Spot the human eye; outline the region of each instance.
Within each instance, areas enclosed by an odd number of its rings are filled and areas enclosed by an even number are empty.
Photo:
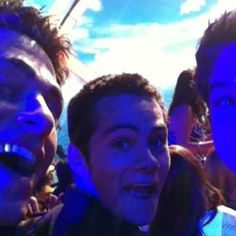
[[[155,138],[151,138],[149,142],[149,145],[154,148],[162,148],[160,149],[164,148],[167,142],[166,138],[162,137],[157,137]]]
[[[16,96],[14,95],[16,95],[14,91],[10,87],[6,85],[0,84],[0,96],[1,100],[7,101],[11,101],[15,100]]]
[[[222,95],[218,96],[213,97],[215,96],[213,96],[211,100],[211,104],[215,107],[222,108],[226,108],[232,106],[234,106],[236,103],[236,98],[232,97],[234,96],[226,95]]]
[[[55,89],[52,89],[48,91],[44,94],[44,97],[47,103],[47,105],[53,116],[57,124],[59,124],[59,121],[58,121],[62,111],[63,107],[63,101],[60,93]]]
[[[155,151],[161,151],[165,149],[167,142],[167,133],[166,129],[162,129],[160,130],[156,130],[155,132],[151,133],[151,134],[148,140],[149,147]]]
[[[127,139],[129,138],[122,137],[118,137],[120,138],[114,138],[116,139],[112,140],[111,145],[113,148],[120,150],[128,150],[131,146],[132,144],[131,140]]]
[[[60,116],[62,111],[62,107],[60,106],[56,103],[49,103],[48,105],[51,112],[54,118],[57,125],[58,126],[60,126],[59,121]]]

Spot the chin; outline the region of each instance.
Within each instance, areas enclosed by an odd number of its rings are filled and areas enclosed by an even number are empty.
[[[142,226],[150,224],[153,220],[155,216],[155,213],[146,215],[142,214],[142,212],[136,212],[136,214],[132,215],[129,214],[128,216],[124,217],[125,220],[130,223],[138,226]]]

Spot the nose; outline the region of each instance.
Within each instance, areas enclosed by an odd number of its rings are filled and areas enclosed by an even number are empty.
[[[50,133],[55,125],[54,117],[53,116],[45,100],[42,95],[32,95],[28,97],[27,98],[25,105],[25,109],[17,114],[17,123],[25,130],[23,131],[28,131],[34,134],[41,135],[46,135]]]
[[[158,161],[157,157],[155,157],[152,153],[149,148],[143,148],[138,154],[136,160],[134,167],[135,167],[135,170],[148,174],[154,174],[160,167],[159,161]]]

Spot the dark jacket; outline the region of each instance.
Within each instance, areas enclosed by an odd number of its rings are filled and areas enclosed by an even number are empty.
[[[29,219],[21,221],[18,225],[10,226],[4,226],[0,225],[0,236],[31,236],[32,227],[34,226],[37,221],[35,218],[29,218]]]
[[[34,227],[32,235],[39,236],[107,236],[143,236],[147,234],[140,231],[137,226],[128,223],[122,220],[115,217],[94,198],[74,188],[72,188],[67,191],[64,201],[64,206],[59,206],[51,211],[38,222]]]

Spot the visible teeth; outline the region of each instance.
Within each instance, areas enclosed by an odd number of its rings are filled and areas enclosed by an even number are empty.
[[[31,161],[35,159],[31,152],[28,150],[24,148],[20,147],[18,151],[18,153],[20,153],[27,159]]]
[[[3,145],[0,145],[0,153],[4,154],[5,153],[11,153],[24,157],[24,159],[25,159],[32,162],[33,161],[37,160],[36,159],[35,157],[30,151],[23,147],[20,147],[14,144],[15,145],[12,145],[7,143]]]
[[[12,148],[12,152],[13,152],[17,153],[19,148],[18,147],[17,145],[13,145]]]
[[[4,147],[4,151],[7,152],[11,152],[11,145],[9,144],[5,144]]]

